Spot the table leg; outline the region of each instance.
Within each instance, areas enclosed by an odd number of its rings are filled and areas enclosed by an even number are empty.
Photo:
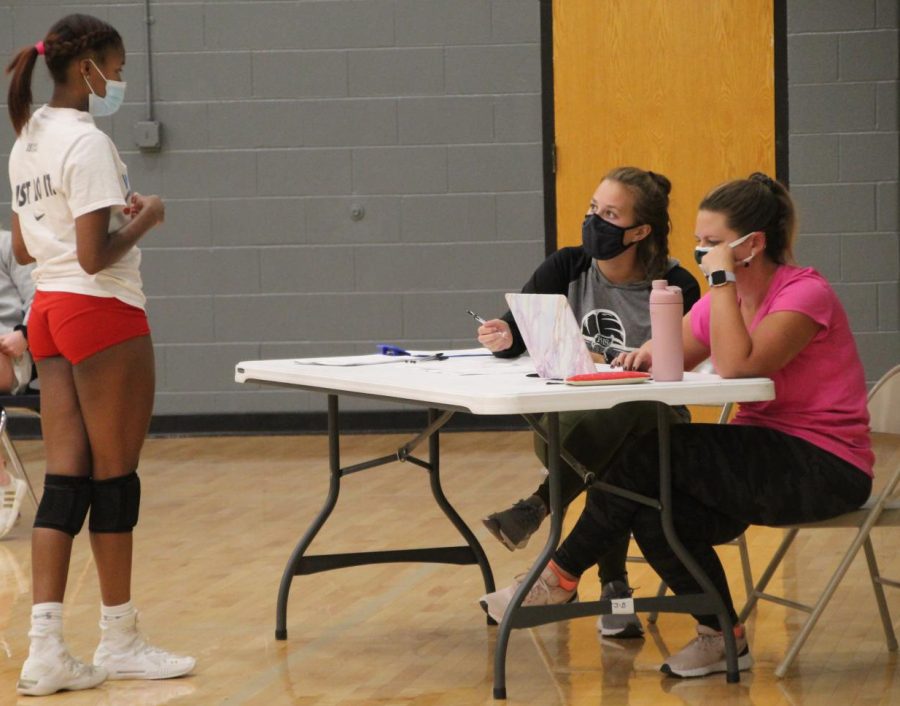
[[[285,640],[287,636],[286,624],[288,596],[293,578],[305,552],[335,507],[339,494],[341,477],[338,410],[338,399],[336,395],[328,395],[328,439],[330,478],[328,494],[322,508],[294,549],[284,570],[279,589],[276,608],[276,627],[275,636],[277,640]]]
[[[670,432],[668,413],[665,405],[658,404],[658,425],[660,481],[661,521],[664,535],[676,556],[699,584],[706,597],[712,604],[711,608],[717,614],[725,641],[726,655],[726,680],[730,683],[739,682],[736,645],[732,622],[723,599],[709,578],[682,544],[676,533],[672,513],[672,488]]]
[[[729,683],[739,682],[736,645],[732,623],[724,601],[709,578],[681,543],[675,530],[672,512],[671,450],[669,418],[665,405],[660,404],[658,410],[658,428],[660,491],[659,499],[652,498],[597,480],[589,470],[559,446],[558,414],[547,415],[547,427],[543,430],[536,416],[523,415],[532,427],[547,442],[550,477],[551,532],[547,545],[515,594],[500,626],[495,652],[494,679],[494,698],[505,699],[505,656],[512,627],[522,628],[578,617],[608,613],[612,610],[608,600],[558,606],[521,607],[521,602],[559,543],[561,528],[559,468],[564,460],[581,474],[587,485],[660,510],[663,532],[672,549],[701,587],[703,593],[662,598],[635,598],[635,609],[640,610],[685,613],[716,613],[722,626],[726,650],[726,678]]]
[[[444,563],[460,565],[479,564],[487,593],[495,589],[488,559],[476,538],[446,498],[440,483],[439,429],[453,416],[453,412],[440,412],[434,409],[428,409],[428,424],[419,434],[395,453],[341,468],[340,461],[340,436],[337,395],[328,395],[328,435],[330,478],[329,490],[322,508],[293,550],[282,575],[276,606],[276,639],[283,640],[287,637],[286,619],[288,599],[293,577],[348,567],[396,562],[415,562]],[[335,507],[338,497],[342,477],[398,461],[428,470],[431,490],[437,504],[466,541],[466,545],[332,554],[306,555],[307,550]],[[425,439],[429,440],[429,462],[424,461],[410,454]]]
[[[546,415],[547,428],[550,513],[550,530],[548,538],[541,552],[515,593],[500,624],[495,648],[493,694],[494,699],[506,699],[506,677],[505,673],[507,649],[513,623],[524,598],[548,563],[559,543],[562,529],[561,472],[559,425],[559,413],[553,412]]]
[[[440,464],[439,431],[435,431],[429,438],[429,473],[431,490],[437,504],[465,540],[472,551],[481,571],[485,587],[485,592],[490,593],[496,590],[491,568],[485,553],[479,542],[470,529],[461,518],[445,496],[440,481]],[[434,424],[438,417],[439,411],[429,408],[428,413],[429,425]],[[488,617],[488,624],[494,624],[493,620]]]

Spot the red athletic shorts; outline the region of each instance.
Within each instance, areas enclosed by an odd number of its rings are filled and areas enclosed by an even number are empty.
[[[123,302],[113,297],[101,297],[65,292],[36,291],[28,321],[28,342],[32,357],[36,360],[63,355],[74,366],[96,353],[129,339],[150,334],[150,330],[146,314],[143,310]]]

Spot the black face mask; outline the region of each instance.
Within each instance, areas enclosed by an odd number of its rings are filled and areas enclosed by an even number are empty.
[[[595,214],[588,214],[583,221],[582,230],[583,248],[593,258],[599,260],[607,260],[615,258],[637,242],[635,241],[628,245],[624,245],[624,235],[627,230],[634,227],[622,228],[603,219]]]

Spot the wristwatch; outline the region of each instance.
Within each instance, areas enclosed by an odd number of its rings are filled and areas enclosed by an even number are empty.
[[[710,273],[708,277],[708,282],[711,287],[719,287],[736,281],[735,273],[725,270],[717,270]]]

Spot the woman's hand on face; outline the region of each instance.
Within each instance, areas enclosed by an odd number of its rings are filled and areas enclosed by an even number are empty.
[[[708,274],[719,270],[734,271],[735,267],[735,262],[733,250],[728,243],[722,242],[717,245],[704,256],[702,260],[703,267]]]
[[[492,352],[504,351],[512,346],[512,334],[508,323],[501,319],[492,319],[479,326],[477,331],[479,343]]]

